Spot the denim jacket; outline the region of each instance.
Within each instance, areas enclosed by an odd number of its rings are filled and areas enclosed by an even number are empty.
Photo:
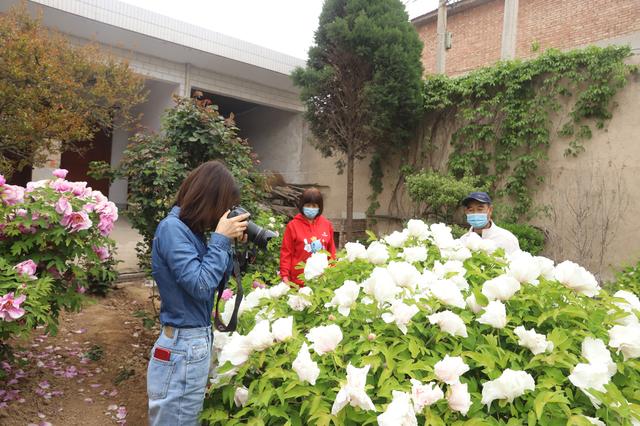
[[[220,285],[224,286],[233,270],[233,251],[230,238],[213,232],[207,245],[204,238],[195,234],[179,217],[180,207],[173,207],[170,213],[159,224],[156,230],[152,246],[152,275],[158,286],[161,298],[160,323],[178,328],[190,328],[210,326],[215,293]]]

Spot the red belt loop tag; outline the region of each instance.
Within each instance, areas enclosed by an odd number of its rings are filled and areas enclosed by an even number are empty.
[[[170,359],[171,353],[169,350],[161,348],[156,348],[154,352],[154,358],[165,361],[169,361]]]

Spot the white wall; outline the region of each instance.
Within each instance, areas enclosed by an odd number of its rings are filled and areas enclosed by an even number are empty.
[[[161,120],[162,115],[165,110],[173,105],[172,96],[179,91],[179,85],[155,80],[146,80],[145,85],[148,92],[147,100],[135,109],[134,114],[142,113],[140,125],[149,130],[156,132],[160,132]],[[129,139],[135,132],[125,129],[119,128],[113,131],[112,140],[111,165],[115,166],[119,164],[122,158],[123,152],[129,143]],[[109,198],[120,208],[125,207],[127,202],[127,183],[126,179],[118,179],[111,184],[109,191]]]

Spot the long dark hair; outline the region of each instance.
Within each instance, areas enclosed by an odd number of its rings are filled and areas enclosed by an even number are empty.
[[[182,183],[178,192],[176,203],[180,208],[180,219],[187,224],[194,233],[201,234],[216,228],[220,218],[226,211],[239,202],[240,190],[233,176],[225,166],[220,161],[209,161],[202,164],[192,171]]]

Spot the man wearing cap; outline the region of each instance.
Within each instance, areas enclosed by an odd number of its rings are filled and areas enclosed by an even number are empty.
[[[490,219],[493,211],[492,200],[486,192],[471,192],[461,203],[464,205],[467,222],[472,226],[468,233],[462,236],[462,239],[474,232],[481,236],[484,239],[488,239],[494,241],[498,247],[503,248],[506,254],[511,254],[520,251],[518,239],[509,231],[499,227]]]

